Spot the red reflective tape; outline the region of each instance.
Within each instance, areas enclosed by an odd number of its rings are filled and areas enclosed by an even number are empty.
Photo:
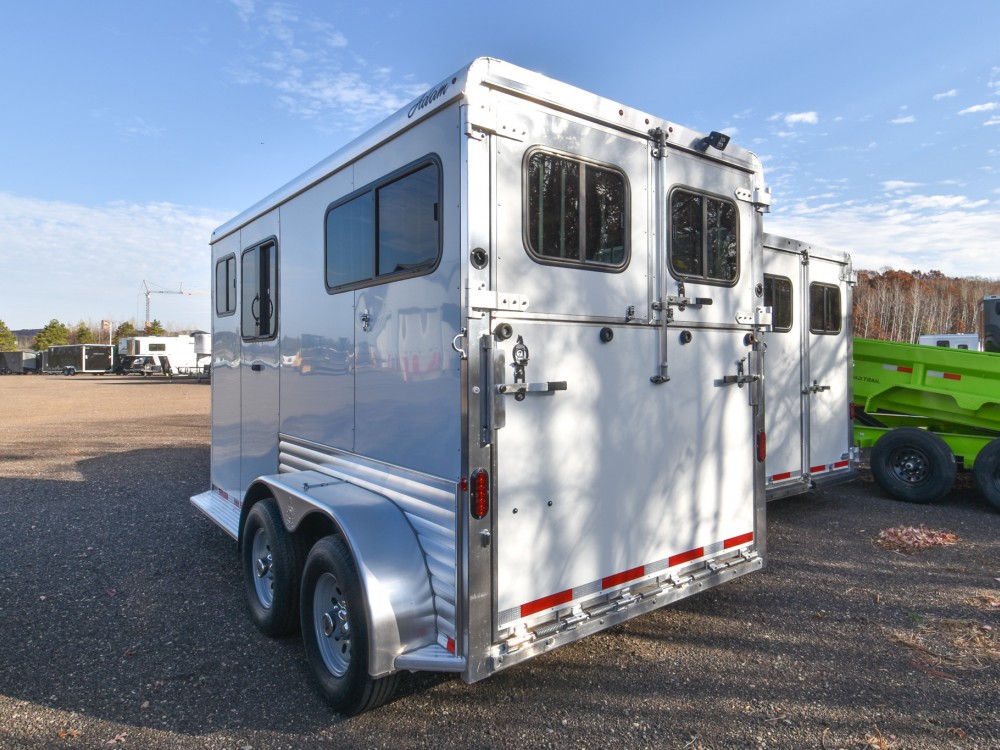
[[[912,375],[913,370],[911,367],[899,366],[896,369],[900,372],[907,373],[911,373]]]
[[[945,379],[956,380],[961,380],[961,374],[949,373],[944,373],[943,376]]]
[[[455,652],[456,646],[454,638],[448,637],[446,645],[447,652],[454,654]]]
[[[850,462],[847,460],[843,460],[845,461],[840,461],[833,464],[833,469],[838,469],[848,467]]]
[[[543,610],[563,604],[572,600],[572,590],[570,589],[548,596],[530,602],[521,606],[521,617],[526,617]]]
[[[826,465],[819,465],[821,466],[810,467],[810,473],[820,473],[826,471],[827,469]]]
[[[703,546],[698,548],[669,557],[668,562],[668,566],[670,567],[690,561],[705,555]]]
[[[602,588],[606,589],[615,586],[634,580],[643,576],[645,572],[644,566],[639,566],[632,569],[609,576],[602,579]]]
[[[727,549],[753,541],[754,537],[754,532],[747,532],[747,533],[728,539],[724,541],[724,548]]]
[[[774,481],[778,481],[790,478],[791,476],[791,471],[773,475],[771,478]]]

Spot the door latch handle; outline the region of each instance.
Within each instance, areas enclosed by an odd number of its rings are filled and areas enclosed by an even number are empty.
[[[514,395],[517,400],[522,400],[527,393],[543,393],[567,390],[567,381],[547,381],[549,382],[503,384],[496,386],[497,393],[501,395]]]
[[[828,385],[819,385],[817,380],[814,380],[813,384],[806,388],[802,390],[803,394],[816,393],[829,390],[832,388]]]
[[[722,378],[723,384],[736,384],[741,389],[745,384],[755,382],[761,378],[756,374],[749,374],[745,373],[746,358],[745,357],[737,362],[737,375],[727,375]]]

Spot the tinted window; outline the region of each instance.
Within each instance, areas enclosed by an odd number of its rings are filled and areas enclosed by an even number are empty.
[[[541,259],[597,267],[623,267],[627,259],[627,191],[625,177],[621,172],[586,162],[544,152],[536,151],[528,157],[526,178],[527,245],[531,253]]]
[[[819,334],[835,334],[840,332],[842,327],[841,310],[841,297],[839,288],[831,285],[815,283],[810,285],[810,331]]]
[[[738,251],[737,211],[735,203],[683,190],[673,190],[670,199],[670,265],[675,277],[704,279],[707,283],[734,284],[739,274]]]
[[[408,275],[431,270],[436,264],[440,255],[440,171],[437,163],[430,163],[399,177],[389,177],[368,187],[345,202],[335,205],[328,211],[326,221],[326,285],[331,289],[362,285],[397,275]]]
[[[763,305],[772,307],[772,329],[777,332],[787,332],[791,330],[793,319],[792,288],[792,281],[785,277],[774,276],[765,274],[764,279]]]

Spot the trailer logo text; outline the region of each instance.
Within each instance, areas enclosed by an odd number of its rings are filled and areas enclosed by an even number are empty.
[[[444,95],[449,84],[446,82],[422,95],[413,105],[408,112],[408,118],[412,118],[416,113],[426,108]]]

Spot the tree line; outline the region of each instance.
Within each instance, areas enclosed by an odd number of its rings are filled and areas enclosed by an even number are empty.
[[[33,339],[31,349],[41,351],[57,345],[103,343],[90,325],[82,321],[73,328],[53,318]],[[114,331],[112,343],[117,345],[120,339],[139,335],[154,336],[169,335],[159,320],[153,320],[143,329],[137,329],[130,320],[119,325]],[[17,338],[5,323],[0,319],[0,351],[18,351]]]
[[[949,277],[938,271],[923,272],[917,271],[909,272],[886,269],[880,271],[858,271],[858,282],[853,295],[853,323],[855,336],[890,341],[917,343],[920,334],[944,334],[979,333],[980,327],[981,301],[984,296],[1000,294],[1000,280],[977,277]]]

